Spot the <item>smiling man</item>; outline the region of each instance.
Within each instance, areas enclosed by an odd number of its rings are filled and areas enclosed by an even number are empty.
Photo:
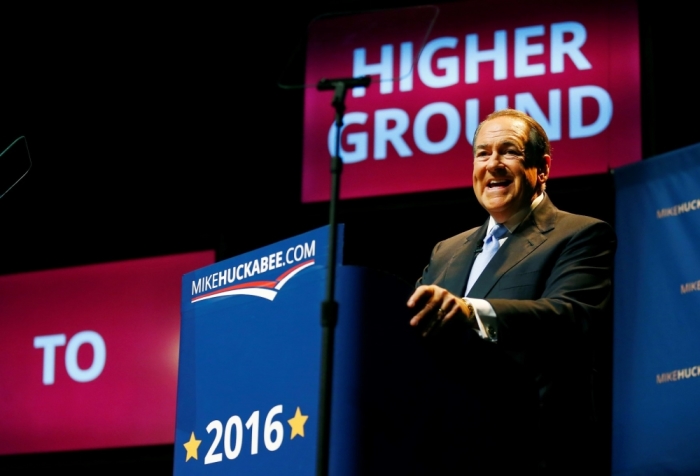
[[[600,320],[609,318],[615,237],[612,228],[602,221],[557,210],[544,191],[551,164],[549,141],[543,128],[528,115],[514,110],[502,110],[489,115],[477,129],[474,138],[473,191],[490,216],[484,225],[438,243],[408,305],[416,311],[410,322],[432,343],[455,385],[458,403],[448,416],[452,429],[458,420],[461,431],[446,432],[453,441],[462,439],[468,451],[460,456],[442,454],[444,472],[472,469],[475,474],[505,474],[514,470],[521,474],[591,474],[595,437],[592,398],[592,334]]]

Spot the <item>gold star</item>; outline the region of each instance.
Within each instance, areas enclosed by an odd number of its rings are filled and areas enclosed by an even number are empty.
[[[308,416],[301,413],[300,407],[297,407],[295,415],[293,418],[288,420],[289,425],[290,425],[292,430],[291,434],[290,439],[293,439],[297,434],[304,438],[304,426],[308,418]]]
[[[198,459],[198,448],[202,441],[195,438],[194,432],[192,432],[189,442],[183,444],[187,452],[186,457],[186,462],[190,460],[190,458]]]

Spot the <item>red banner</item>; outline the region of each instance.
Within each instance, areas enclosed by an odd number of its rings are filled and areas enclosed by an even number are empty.
[[[439,5],[437,20],[414,67],[410,67],[421,46],[432,10],[408,9],[332,18],[314,22],[310,28],[305,82],[312,84],[323,78],[337,78],[370,75],[375,83],[366,88],[355,89],[347,93],[347,109],[341,143],[344,168],[340,197],[352,198],[472,186],[472,136],[477,125],[489,112],[509,107],[526,111],[543,125],[553,145],[551,178],[600,173],[641,159],[640,80],[638,25],[636,3],[631,0],[608,1],[596,0],[584,4],[569,5],[554,1],[526,2],[506,0],[491,2],[466,2]],[[302,197],[304,203],[329,199],[329,158],[334,152],[332,93],[308,89],[305,98],[303,178]],[[418,22],[416,14],[422,13],[426,19]]]
[[[180,255],[4,276],[0,276],[0,313],[3,323],[0,344],[3,357],[0,362],[0,454],[26,453],[172,443],[174,439],[175,408],[178,362],[181,278],[183,274],[214,262],[214,252],[209,251]]]

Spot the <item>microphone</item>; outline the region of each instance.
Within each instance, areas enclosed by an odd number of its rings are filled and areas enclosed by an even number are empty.
[[[342,84],[346,89],[351,89],[357,87],[368,87],[371,81],[371,77],[367,75],[361,77],[343,78],[327,79],[323,79],[317,84],[317,88],[319,91],[330,90],[335,90],[338,84]]]

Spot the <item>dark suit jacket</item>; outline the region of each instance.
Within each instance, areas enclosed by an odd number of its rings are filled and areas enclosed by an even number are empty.
[[[439,356],[454,379],[460,380],[458,402],[467,401],[473,406],[471,410],[492,415],[481,419],[467,414],[463,423],[485,436],[465,444],[479,446],[487,455],[492,447],[499,447],[498,456],[505,447],[525,459],[536,453],[538,461],[527,464],[568,465],[574,452],[580,455],[581,446],[570,439],[592,438],[593,409],[591,396],[592,358],[592,334],[601,319],[609,319],[613,257],[616,244],[613,229],[603,221],[559,211],[546,197],[525,219],[498,251],[470,291],[469,297],[486,299],[493,307],[498,317],[483,319],[484,323],[497,338],[495,343],[476,338],[474,331],[446,327],[435,340]],[[436,284],[459,296],[463,296],[476,250],[482,246],[488,223],[437,244],[418,284]],[[509,461],[513,468],[519,467],[517,462]]]

